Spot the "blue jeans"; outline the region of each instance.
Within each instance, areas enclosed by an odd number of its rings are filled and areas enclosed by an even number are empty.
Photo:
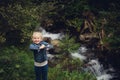
[[[48,74],[48,63],[47,65],[40,67],[35,66],[35,70],[36,80],[47,80]]]

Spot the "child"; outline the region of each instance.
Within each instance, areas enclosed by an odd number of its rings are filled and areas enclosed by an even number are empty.
[[[41,33],[39,32],[33,32],[32,39],[33,43],[32,44],[31,43],[29,47],[30,49],[31,50],[32,50],[34,54],[34,60],[35,70],[36,80],[47,80],[48,72],[48,64],[46,50],[48,48],[50,48],[50,46],[48,43],[43,41],[43,38]],[[48,45],[49,47],[47,47]]]

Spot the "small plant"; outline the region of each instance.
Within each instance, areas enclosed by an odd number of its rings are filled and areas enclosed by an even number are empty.
[[[76,51],[80,46],[80,44],[75,42],[75,38],[70,38],[69,35],[66,34],[64,38],[61,42],[60,47],[64,53],[67,53]]]

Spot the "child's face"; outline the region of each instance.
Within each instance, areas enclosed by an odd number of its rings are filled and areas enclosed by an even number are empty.
[[[37,33],[33,33],[32,39],[33,43],[38,44],[42,41],[42,37],[41,34],[36,32]]]

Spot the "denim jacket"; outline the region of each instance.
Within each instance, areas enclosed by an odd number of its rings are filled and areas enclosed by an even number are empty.
[[[29,50],[32,50],[34,54],[34,58],[35,62],[39,62],[40,63],[46,61],[44,60],[48,60],[47,59],[46,49],[49,48],[49,49],[54,47],[46,42],[43,41],[38,44],[33,44],[35,43],[30,44],[29,48],[31,49]],[[39,49],[39,48],[42,44],[46,46],[44,49]]]

